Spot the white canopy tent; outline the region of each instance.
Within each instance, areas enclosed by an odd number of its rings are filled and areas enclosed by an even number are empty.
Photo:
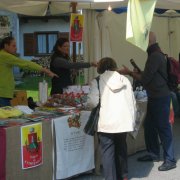
[[[117,14],[111,11],[96,12],[91,10],[85,10],[84,13],[86,21],[85,20],[84,43],[85,47],[84,49],[85,59],[93,60],[95,59],[99,60],[100,58],[108,56],[113,58],[117,61],[118,67],[121,67],[123,64],[132,68],[129,61],[132,57],[142,70],[143,69],[146,61],[147,54],[137,47],[131,44],[126,41],[126,13]],[[155,14],[153,18],[151,30],[155,32],[157,36],[157,40],[161,47],[164,52],[177,59],[178,59],[178,55],[180,51],[180,15],[171,11],[168,13],[167,11],[165,14],[159,15]],[[89,74],[88,79],[92,79],[96,74],[96,70],[92,69]]]
[[[113,0],[116,2],[96,2],[99,1],[107,1],[105,0],[12,0],[1,0],[0,3],[0,8],[11,11],[17,13],[26,15],[39,16],[44,16],[46,13],[48,9],[52,15],[63,13],[71,12],[71,10],[70,6],[71,2],[78,2],[77,5],[77,9],[107,9],[107,8],[110,4],[112,8],[116,8],[120,7],[127,6],[128,0],[123,0],[125,1],[119,0]],[[156,8],[169,9],[180,9],[180,1],[178,0],[157,0]]]
[[[71,2],[77,2],[77,6],[76,9],[85,9],[85,20],[84,45],[85,58],[89,61],[97,60],[102,57],[107,56],[111,56],[117,61],[119,66],[123,64],[128,65],[128,60],[133,57],[137,63],[143,68],[146,56],[146,54],[136,47],[131,45],[125,40],[126,14],[116,14],[112,12],[105,11],[100,13],[93,10],[96,9],[106,9],[110,4],[112,8],[127,7],[128,0],[121,1],[117,2],[94,2],[94,0],[29,0],[0,0],[0,8],[17,13],[26,15],[37,16],[43,16],[47,14],[47,10],[52,15],[64,13],[71,12],[71,8],[70,6]],[[160,43],[164,51],[165,52],[177,58],[177,55],[179,51],[180,43],[180,29],[179,31],[180,23],[180,18],[173,18],[168,14],[166,18],[157,17],[155,16],[153,20],[152,30],[156,32],[158,36],[158,40]],[[180,10],[180,0],[157,0],[156,8]],[[90,80],[96,73],[92,71],[89,72],[88,80]]]

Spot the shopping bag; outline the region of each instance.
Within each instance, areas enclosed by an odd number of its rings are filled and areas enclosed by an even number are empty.
[[[94,136],[94,135],[97,130],[97,126],[99,118],[100,104],[100,103],[94,108],[93,108],[91,112],[87,122],[84,128],[84,132],[89,135]]]

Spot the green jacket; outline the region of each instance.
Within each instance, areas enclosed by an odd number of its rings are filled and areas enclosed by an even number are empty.
[[[15,83],[13,73],[13,68],[14,66],[18,66],[21,68],[31,70],[35,70],[40,71],[42,67],[39,65],[30,61],[24,60],[17,57],[11,54],[10,54],[3,50],[0,50],[0,97],[8,98],[12,98],[13,96],[14,91],[15,87]]]

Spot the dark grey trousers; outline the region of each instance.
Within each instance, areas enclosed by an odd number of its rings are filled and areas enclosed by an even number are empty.
[[[101,152],[102,159],[103,169],[105,180],[120,180],[127,176],[128,172],[127,155],[127,146],[126,139],[127,133],[114,133],[116,134],[110,133],[98,133],[99,139],[100,140]]]

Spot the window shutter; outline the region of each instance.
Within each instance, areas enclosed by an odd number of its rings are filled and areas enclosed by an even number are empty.
[[[25,33],[24,36],[24,56],[33,56],[34,54],[34,34],[32,33]]]

